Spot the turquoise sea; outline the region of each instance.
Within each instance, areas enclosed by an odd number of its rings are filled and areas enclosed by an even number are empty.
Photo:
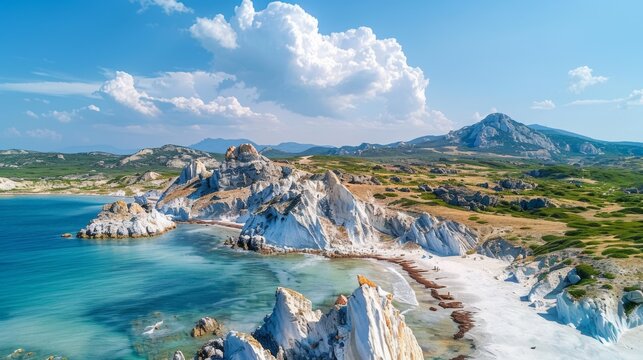
[[[0,198],[0,358],[21,349],[23,359],[31,351],[35,359],[57,354],[72,359],[167,359],[178,348],[191,355],[205,341],[190,339],[189,331],[196,320],[203,316],[214,316],[229,329],[251,332],[273,308],[275,287],[284,286],[301,292],[325,311],[340,293],[349,294],[356,288],[356,274],[365,274],[396,294],[401,309],[412,309],[406,316],[420,340],[437,342],[443,345],[427,347],[433,357],[455,352],[449,340],[454,330],[451,323],[421,315],[426,313],[408,304],[415,301],[410,284],[395,270],[369,260],[332,260],[308,255],[264,256],[221,247],[222,240],[236,231],[214,226],[181,225],[175,230],[155,238],[144,239],[91,241],[60,237],[61,233],[74,233],[88,222],[110,198],[69,196],[17,196]],[[151,335],[143,335],[144,327],[163,320],[163,326]]]

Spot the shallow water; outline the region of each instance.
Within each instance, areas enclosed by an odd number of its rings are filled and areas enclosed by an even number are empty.
[[[180,225],[176,230],[155,238],[114,241],[93,241],[60,238],[61,233],[78,231],[98,212],[102,204],[113,199],[96,197],[46,196],[0,197],[0,356],[6,356],[18,348],[33,352],[40,357],[51,354],[61,355],[73,359],[124,359],[167,358],[176,348],[191,354],[205,341],[190,339],[189,331],[196,320],[205,315],[214,316],[231,329],[251,332],[273,308],[275,287],[284,286],[297,290],[312,300],[315,307],[328,308],[340,293],[348,294],[357,287],[356,274],[364,274],[395,293],[399,308],[408,310],[407,319],[431,358],[440,358],[462,350],[459,344],[449,340],[454,328],[453,324],[424,310],[424,300],[418,309],[412,285],[392,267],[366,260],[330,259],[306,255],[264,256],[222,248],[221,241],[236,231],[212,226]],[[143,335],[144,327],[163,320],[162,328],[151,335]]]

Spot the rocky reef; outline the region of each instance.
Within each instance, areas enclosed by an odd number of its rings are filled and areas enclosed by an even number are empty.
[[[311,301],[296,291],[285,288],[278,288],[275,297],[275,304],[271,314],[265,318],[263,324],[251,334],[230,331],[225,337],[208,341],[196,354],[197,359],[326,359],[335,360],[364,359],[423,359],[423,353],[412,331],[406,324],[403,316],[393,305],[391,295],[363,276],[358,276],[359,287],[348,297],[340,296],[333,307],[324,314],[319,310],[313,310]]]
[[[144,237],[158,235],[171,229],[175,228],[175,223],[152,207],[146,206],[142,206],[137,203],[127,203],[121,200],[105,205],[97,217],[91,221],[88,225],[77,233],[77,237],[82,238],[92,238],[96,239],[109,238]]]

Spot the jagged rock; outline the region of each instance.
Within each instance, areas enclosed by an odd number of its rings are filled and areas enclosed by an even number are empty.
[[[472,231],[462,224],[447,220],[445,221],[440,221],[436,218],[424,212],[413,222],[409,228],[399,239],[402,242],[413,242],[434,253],[441,256],[462,255],[477,245],[477,236]]]
[[[191,337],[198,337],[208,335],[223,336],[223,327],[213,318],[209,317],[205,317],[198,320],[195,325],[191,332]]]
[[[148,207],[144,208],[140,205],[136,203],[132,203],[128,204],[121,200],[105,205],[97,217],[91,221],[88,225],[77,233],[77,237],[84,238],[111,238],[142,237],[158,235],[176,227],[175,223],[171,221],[168,217],[160,213],[155,209]]]
[[[219,168],[214,170],[213,174],[210,178],[209,185],[212,191],[227,190],[246,187],[261,181],[274,182],[281,178],[285,175],[281,167],[275,164],[262,155],[250,144],[241,144],[238,148],[230,147],[226,153],[225,157],[225,161]]]
[[[231,331],[227,335],[225,340],[223,353],[226,360],[276,360],[274,356],[269,351],[264,349],[260,343],[251,335],[235,331]]]
[[[503,179],[498,182],[498,185],[504,189],[517,190],[529,190],[534,188],[538,185],[536,184],[530,183],[519,179]]]
[[[179,350],[177,350],[173,355],[173,356],[172,360],[185,360],[185,357],[183,353]]]
[[[581,279],[581,277],[577,274],[575,268],[568,273],[566,278],[569,283],[573,285],[578,283]]]
[[[400,170],[399,171],[409,174],[415,174],[416,172],[412,167],[405,165],[399,165],[396,167]]]
[[[221,338],[216,338],[210,340],[204,344],[202,346],[196,353],[194,357],[195,360],[219,360],[224,359],[224,340]]]
[[[298,292],[283,288],[277,289],[275,306],[271,315],[266,318],[264,324],[252,335],[268,350],[274,355],[289,359],[423,359],[422,351],[411,331],[404,322],[404,318],[392,304],[392,296],[378,287],[370,280],[363,278],[360,287],[347,299],[346,304],[337,304],[328,312],[323,314],[318,310],[312,310],[312,303]],[[228,348],[226,339],[226,358]]]
[[[198,160],[192,160],[190,164],[183,169],[179,177],[176,182],[178,185],[185,184],[189,182],[198,177],[200,178],[209,176],[210,174],[203,163]]]
[[[630,302],[637,304],[642,304],[643,302],[643,292],[640,290],[633,290],[635,291],[630,291],[624,294],[624,299],[625,299]]]
[[[399,183],[403,180],[400,177],[396,176],[392,176],[391,178],[390,176],[390,181],[397,183]]]
[[[353,184],[358,184],[377,185],[381,185],[381,183],[377,178],[373,176],[363,175],[350,175],[350,180],[349,178],[348,183]]]
[[[441,168],[431,168],[429,171],[430,173],[434,174],[443,175],[452,174],[456,174],[459,172],[455,169]]]

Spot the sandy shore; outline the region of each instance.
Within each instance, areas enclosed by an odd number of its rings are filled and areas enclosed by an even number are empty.
[[[506,262],[478,255],[465,257],[423,257],[427,252],[416,250],[404,251],[406,259],[411,260],[419,267],[429,271],[429,276],[434,276],[436,282],[446,286],[450,293],[459,301],[463,302],[465,310],[472,311],[475,325],[465,336],[473,339],[477,347],[472,357],[478,359],[641,359],[643,336],[643,328],[639,327],[626,333],[618,344],[603,344],[591,337],[583,335],[573,327],[563,325],[555,321],[555,316],[540,313],[525,302],[520,301],[520,297],[529,291],[520,284],[504,281],[503,269],[507,266]],[[391,250],[389,256],[398,255],[403,252]],[[433,271],[434,266],[439,267],[440,271]]]

